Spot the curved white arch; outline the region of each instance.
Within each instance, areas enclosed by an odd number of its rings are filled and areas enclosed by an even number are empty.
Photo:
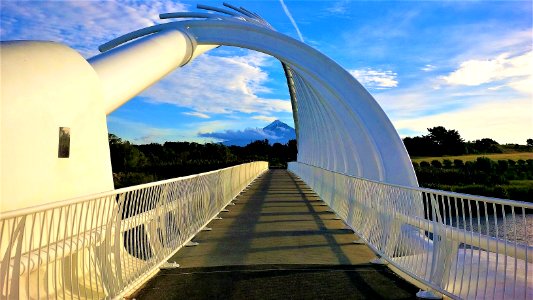
[[[170,35],[180,34],[180,38],[167,47],[180,49],[183,53],[180,60],[173,57],[171,65],[159,58],[153,68],[162,69],[160,78],[152,79],[139,92],[165,75],[172,69],[184,65],[193,57],[218,45],[233,46],[258,51],[275,57],[290,68],[294,84],[293,107],[297,108],[295,122],[298,129],[298,161],[330,170],[364,178],[408,186],[417,186],[417,180],[409,157],[403,144],[394,127],[384,112],[375,100],[355,78],[335,62],[310,46],[277,32],[257,21],[251,22],[241,17],[218,16],[210,14],[211,18],[200,20],[190,20],[157,25],[131,33],[112,41],[101,47],[105,50],[143,35],[152,34],[135,41],[118,47],[89,60],[100,75],[98,64],[105,65],[107,58],[118,52],[138,47]],[[166,47],[166,43],[172,43],[171,38],[154,44],[153,48]],[[187,17],[189,13],[180,13],[167,16]],[[191,14],[191,17],[209,17],[204,15]],[[118,101],[124,102],[130,98]],[[187,51],[181,49],[192,49]]]

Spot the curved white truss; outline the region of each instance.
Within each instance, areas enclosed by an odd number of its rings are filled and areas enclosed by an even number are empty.
[[[273,30],[271,26],[256,15],[244,9],[225,4],[236,12],[202,6],[198,7],[223,12],[227,15],[200,13],[173,13],[160,15],[164,18],[199,18],[203,20],[189,20],[156,25],[127,34],[101,46],[100,51],[108,51],[89,60],[94,66],[94,61],[105,64],[106,60],[124,47],[135,47],[135,43],[142,46],[144,40],[149,41],[176,31],[184,34],[190,41],[181,43],[183,58],[176,63],[176,58],[171,65],[177,67],[186,63],[196,55],[182,49],[194,48],[193,53],[198,49],[204,51],[217,45],[235,46],[265,53],[274,56],[284,64],[291,93],[295,123],[298,133],[298,161],[330,170],[379,181],[409,186],[417,186],[417,180],[409,157],[403,144],[394,127],[384,112],[375,100],[355,78],[331,59],[309,46]],[[159,60],[155,68],[164,68],[164,60]],[[173,40],[167,40],[157,46],[165,47]],[[138,38],[135,42],[115,48],[121,44]],[[176,48],[180,44],[173,44],[168,46]],[[151,79],[150,84],[156,81]]]

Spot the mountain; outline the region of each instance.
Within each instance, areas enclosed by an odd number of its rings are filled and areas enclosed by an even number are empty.
[[[235,145],[240,146],[245,146],[250,143],[256,140],[260,140],[269,139],[270,144],[277,143],[285,144],[292,139],[296,139],[295,129],[284,123],[276,119],[275,121],[263,128],[250,129],[246,129],[241,131],[237,131],[225,132],[225,138],[232,137],[221,143],[227,146]],[[214,138],[216,136],[210,135]]]
[[[284,123],[278,120],[276,120],[262,129],[264,131],[274,138],[268,139],[272,144],[277,142],[282,144],[286,143],[291,139],[296,139],[295,129]]]
[[[280,121],[281,120],[275,120],[270,124],[263,128],[263,130],[269,131],[282,133],[287,132],[294,132],[295,130],[291,127],[285,123]]]

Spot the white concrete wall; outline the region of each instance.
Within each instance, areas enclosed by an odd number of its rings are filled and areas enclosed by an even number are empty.
[[[19,41],[1,43],[1,60],[1,186],[0,212],[3,212],[114,189],[113,184],[107,133],[107,129],[103,95],[100,81],[94,70],[84,58],[75,51],[63,45],[49,42]],[[70,127],[70,158],[58,158],[59,127]]]

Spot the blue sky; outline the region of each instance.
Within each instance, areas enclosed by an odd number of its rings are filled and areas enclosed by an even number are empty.
[[[326,54],[352,73],[371,93],[389,116],[401,136],[426,134],[426,128],[440,125],[458,130],[466,140],[490,137],[502,143],[525,143],[526,138],[533,138],[533,97],[532,4],[530,0],[522,1],[283,1],[294,20],[294,25],[279,1],[229,1],[258,13],[278,31],[305,42]],[[223,46],[199,57],[188,65],[174,72],[108,116],[109,131],[135,143],[163,142],[168,140],[213,141],[198,134],[265,126],[277,118],[293,126],[288,93],[280,63],[275,59],[256,52]],[[1,5],[0,39],[5,40],[26,39],[49,40],[65,43],[88,58],[98,54],[97,47],[113,38],[133,30],[159,23],[158,13],[194,10],[197,3],[221,6],[223,1],[1,1]]]

